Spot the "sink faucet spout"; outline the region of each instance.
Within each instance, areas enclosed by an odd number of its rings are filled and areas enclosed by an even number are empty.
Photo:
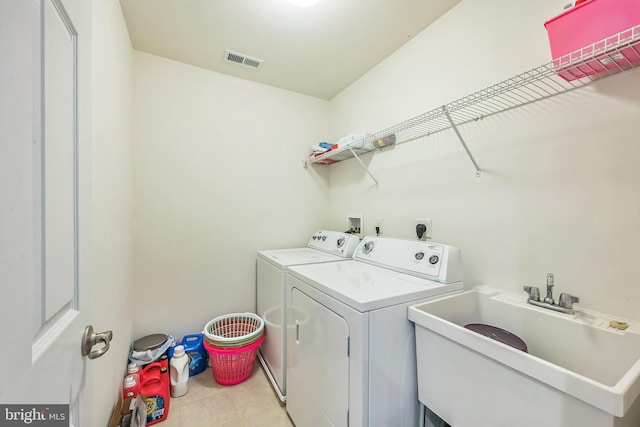
[[[548,273],[547,276],[546,292],[546,296],[544,300],[545,303],[550,304],[554,304],[553,295],[552,295],[554,284],[554,277],[553,273]]]

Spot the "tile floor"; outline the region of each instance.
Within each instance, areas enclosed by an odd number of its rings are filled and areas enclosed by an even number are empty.
[[[252,376],[242,383],[232,386],[223,386],[216,383],[213,378],[211,368],[207,368],[204,372],[189,378],[189,390],[186,395],[171,399],[168,418],[157,426],[162,427],[294,427],[292,423],[272,388],[260,364],[256,360]]]

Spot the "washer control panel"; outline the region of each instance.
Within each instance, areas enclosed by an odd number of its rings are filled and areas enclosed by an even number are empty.
[[[450,283],[462,280],[462,266],[459,248],[436,243],[414,240],[387,238],[368,236],[360,243],[353,256],[355,260],[377,265],[394,270],[444,283]]]
[[[349,259],[353,254],[360,241],[358,236],[352,234],[340,232],[323,230],[317,230],[312,236],[309,241],[307,247],[338,255]]]

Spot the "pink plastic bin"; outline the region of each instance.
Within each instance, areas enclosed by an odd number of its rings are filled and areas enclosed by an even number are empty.
[[[622,39],[629,38],[637,34],[630,28],[640,25],[640,0],[588,0],[551,19],[544,24],[547,31],[553,60],[560,75],[567,80],[572,80],[622,66],[640,61],[638,50],[628,49],[622,52],[624,56],[608,57],[605,52]],[[595,60],[586,65],[573,70],[565,69],[576,57],[583,57],[593,55]],[[581,55],[570,55],[571,53],[582,50]],[[623,31],[622,38],[616,36]],[[607,38],[606,42],[599,43]]]

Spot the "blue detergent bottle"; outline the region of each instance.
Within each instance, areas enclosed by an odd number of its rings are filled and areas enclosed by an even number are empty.
[[[185,352],[189,357],[189,375],[190,377],[198,374],[204,371],[207,366],[207,353],[204,347],[203,340],[203,334],[190,334],[184,336],[181,343],[184,347]]]

